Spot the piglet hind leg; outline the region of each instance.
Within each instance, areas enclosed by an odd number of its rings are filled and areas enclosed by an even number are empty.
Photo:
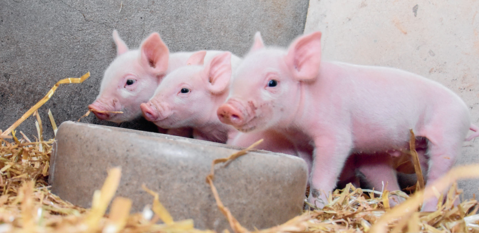
[[[463,138],[458,137],[456,139],[442,135],[439,135],[435,138],[427,137],[430,139],[429,148],[429,167],[427,175],[427,182],[426,187],[430,186],[439,178],[446,174],[451,168],[454,164],[456,156],[460,154],[462,146]],[[437,207],[438,198],[434,197],[424,201],[421,211],[435,211]],[[445,194],[447,191],[446,189],[443,193]]]
[[[314,140],[315,147],[311,172],[310,177],[311,185],[308,201],[319,208],[323,208],[327,203],[327,197],[336,185],[339,176],[352,148],[352,142],[349,140],[337,140],[341,137],[329,138],[322,137]]]
[[[356,164],[359,170],[364,176],[367,182],[368,186],[377,190],[382,190],[383,186],[389,191],[395,191],[400,190],[399,184],[398,184],[396,171],[392,165],[392,156],[388,153],[378,153],[376,154],[367,154],[357,155],[357,160]],[[397,196],[389,196],[389,202],[390,206],[394,206],[405,200]]]

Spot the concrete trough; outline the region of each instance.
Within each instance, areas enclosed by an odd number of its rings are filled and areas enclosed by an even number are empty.
[[[222,144],[172,136],[113,127],[71,122],[63,122],[59,128],[51,160],[51,167],[49,181],[53,192],[65,200],[86,208],[90,207],[94,190],[100,189],[106,177],[108,168],[119,166],[123,169],[121,182],[116,195],[133,199],[133,212],[139,212],[147,205],[152,203],[153,197],[141,189],[142,182],[159,194],[160,200],[175,220],[193,219],[196,228],[222,231],[229,226],[226,219],[219,211],[209,186],[205,181],[214,159],[226,157],[239,150]],[[301,214],[307,180],[307,166],[302,159],[287,155],[261,151],[254,151],[233,161],[227,166],[217,164],[214,183],[225,206],[228,207],[241,224],[249,229],[270,227],[283,223],[295,216]]]

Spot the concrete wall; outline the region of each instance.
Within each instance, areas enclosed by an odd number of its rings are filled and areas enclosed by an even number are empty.
[[[82,84],[76,84],[61,86],[49,102],[40,109],[44,124],[46,138],[52,138],[53,134],[46,113],[50,107],[58,124],[66,120],[76,120],[87,111],[87,105],[93,101],[98,93],[100,81],[104,70],[117,54],[111,36],[113,29],[117,29],[130,48],[137,48],[142,40],[152,32],[158,31],[171,51],[182,51],[206,49],[214,49],[229,50],[238,55],[243,55],[251,45],[253,36],[256,31],[261,31],[267,44],[286,45],[303,31],[309,1],[269,0],[262,1],[252,0],[195,0],[189,1],[131,0],[86,1],[68,0],[0,0],[0,129],[5,130],[29,108],[42,98],[57,81],[66,77],[78,77],[90,70],[92,76]],[[29,135],[36,135],[33,117],[17,128]],[[123,124],[120,126],[130,128],[155,129],[141,120],[136,122]],[[91,116],[81,121],[103,124]]]
[[[463,98],[470,109],[473,123],[479,126],[479,1],[473,0],[444,0],[436,1],[414,0],[395,0],[391,1],[371,0],[311,0],[305,28],[305,34],[316,30],[323,31],[322,46],[322,58],[328,60],[336,60],[358,64],[390,66],[399,68],[416,73],[437,81],[448,87]],[[479,138],[474,141],[464,143],[463,154],[458,160],[457,164],[479,163]],[[477,193],[479,185],[479,180],[459,182],[464,191],[466,198],[471,198],[473,193]]]

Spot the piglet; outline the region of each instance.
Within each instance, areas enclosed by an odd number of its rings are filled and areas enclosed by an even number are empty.
[[[429,169],[427,175],[428,186],[449,170],[460,153],[462,144],[471,125],[468,108],[461,98],[441,84],[415,74],[393,68],[355,65],[339,62],[321,61],[320,31],[298,37],[287,49],[275,48],[266,48],[256,41],[251,50],[237,69],[227,102],[218,109],[217,114],[222,122],[233,126],[244,133],[265,130],[274,130],[283,134],[296,145],[302,146],[313,145],[314,149],[310,179],[311,190],[309,199],[312,203],[318,198],[324,202],[328,194],[334,187],[345,162],[351,153],[363,152],[376,156],[390,156],[386,153],[374,153],[407,148],[411,128],[419,136],[428,139]],[[437,199],[431,199],[424,203],[423,210],[429,211],[436,208]]]
[[[117,48],[117,56],[105,71],[100,88],[100,92],[94,103],[90,104],[89,107],[99,119],[106,120],[118,123],[132,120],[141,115],[140,104],[147,101],[153,94],[160,81],[167,72],[169,68],[173,69],[176,67],[169,67],[171,61],[184,60],[185,54],[169,55],[169,51],[167,47],[161,39],[158,33],[153,33],[142,42],[139,50],[129,50],[125,42],[119,37],[118,33],[115,29],[113,32],[113,38]]]
[[[241,60],[227,52],[221,53],[217,55],[203,65],[206,51],[201,51],[192,55],[187,62],[187,66],[178,69],[168,74],[163,80],[156,90],[152,98],[146,103],[141,104],[141,108],[144,118],[154,123],[159,127],[167,129],[184,128],[193,128],[192,135],[194,138],[224,143],[237,132],[232,126],[221,123],[216,115],[216,110],[227,98],[231,74],[232,70]]]

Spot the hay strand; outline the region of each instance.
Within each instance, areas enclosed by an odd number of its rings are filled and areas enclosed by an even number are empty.
[[[425,185],[424,177],[421,168],[418,154],[415,148],[415,135],[412,129],[410,129],[410,140],[409,144],[410,148],[410,153],[412,157],[412,161],[414,166],[414,170],[415,170],[418,182],[418,185],[416,186],[417,190],[421,190],[424,189]]]
[[[48,109],[48,114],[52,128],[54,132],[54,135],[55,137],[58,129],[56,124],[52,113],[50,109]]]
[[[246,154],[255,147],[261,143],[262,143],[263,139],[259,140],[247,148],[237,152],[226,158],[215,159],[212,163],[210,174],[206,176],[206,181],[210,186],[218,207],[223,214],[227,219],[229,223],[231,228],[237,233],[250,232],[246,228],[242,227],[240,223],[236,220],[227,207],[224,206],[220,198],[216,188],[213,183],[215,167],[216,164],[221,163],[225,163],[226,165],[237,158]]]
[[[62,84],[75,83],[81,83],[91,76],[89,72],[88,72],[79,78],[66,78],[61,80],[57,82],[43,98],[32,107],[19,119],[7,129],[2,133],[2,136],[5,136],[9,134],[22,123],[38,109],[45,103],[49,100],[54,93],[58,87],[58,86]]]
[[[165,223],[167,224],[171,224],[175,222],[170,214],[162,204],[160,203],[159,198],[159,194],[147,188],[145,184],[142,184],[142,189],[154,197],[153,204],[153,210],[156,215]]]

